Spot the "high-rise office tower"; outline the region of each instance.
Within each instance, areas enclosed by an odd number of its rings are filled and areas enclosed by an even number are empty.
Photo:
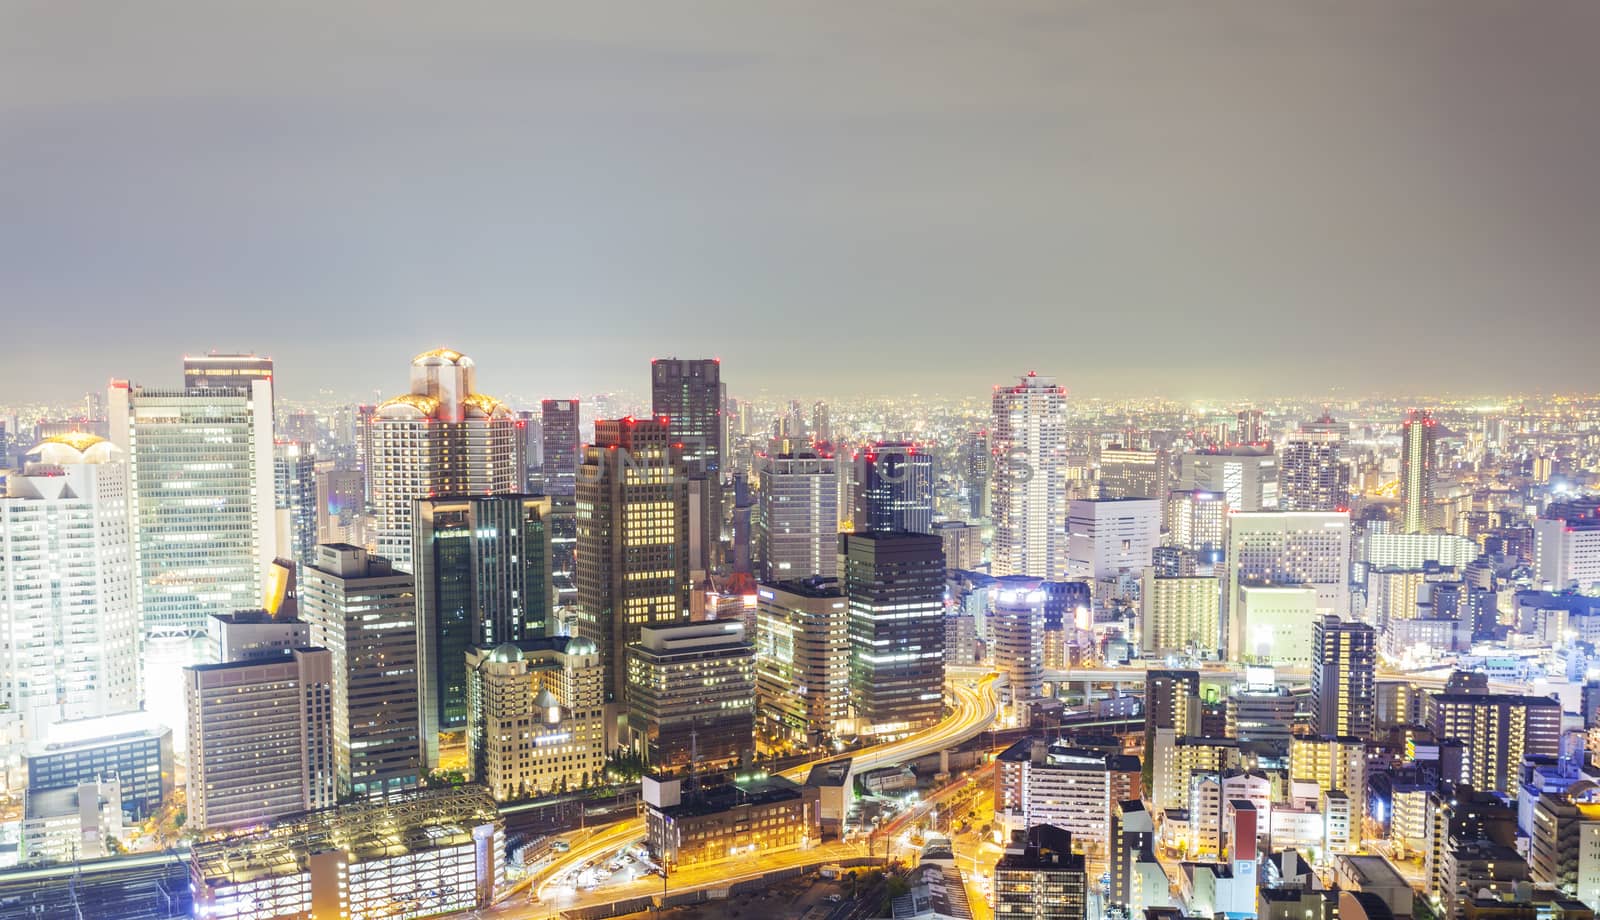
[[[5,637],[0,658],[0,738],[18,745],[13,751],[0,744],[0,756],[13,765],[24,744],[42,739],[45,726],[58,720],[91,718],[139,709],[139,628],[134,556],[123,455],[110,442],[90,434],[57,435],[28,452],[23,470],[7,476],[0,500],[0,634]]]
[[[204,637],[209,613],[260,607],[264,574],[276,556],[271,380],[254,377],[248,389],[154,390],[114,380],[108,393],[111,440],[128,460],[131,514],[141,586],[142,628],[147,637]]]
[[[1098,581],[1137,576],[1151,564],[1153,550],[1159,544],[1162,512],[1161,501],[1147,498],[1125,498],[1121,499],[1078,499],[1070,502],[1068,520],[1068,576]]]
[[[201,356],[183,356],[184,387],[185,391],[212,390],[233,390],[248,394],[257,380],[274,383],[274,367],[272,358],[248,353],[225,354],[213,351]]]
[[[187,828],[204,831],[259,825],[290,813],[330,807],[337,802],[332,706],[333,682],[332,656],[327,649],[297,649],[285,657],[183,667],[187,720]]]
[[[689,488],[681,452],[665,421],[629,418],[597,421],[595,442],[587,446],[577,476],[576,548],[577,610],[574,632],[596,642],[608,672],[607,703],[626,701],[627,647],[637,640],[644,626],[673,626],[688,622],[690,610]]]
[[[937,536],[905,533],[855,533],[842,536],[851,651],[851,691],[859,734],[893,736],[938,722],[943,708],[944,650],[943,602],[945,583],[942,543]]]
[[[1164,500],[1168,492],[1167,471],[1167,457],[1164,451],[1138,449],[1117,445],[1100,450],[1099,477],[1099,497],[1103,499],[1142,498]]]
[[[1567,509],[1552,505],[1541,517],[1530,522],[1534,532],[1534,574],[1540,584],[1550,591],[1576,590],[1591,593],[1600,583],[1600,515],[1591,510]]]
[[[1247,409],[1236,412],[1235,442],[1242,444],[1258,444],[1265,443],[1271,440],[1263,412],[1257,409]]]
[[[304,563],[312,557],[318,538],[318,500],[315,446],[307,442],[278,440],[274,444],[274,505],[277,518],[276,526],[277,536],[276,556]]]
[[[812,437],[818,443],[831,443],[833,435],[829,407],[825,402],[819,401],[812,406]]]
[[[1225,496],[1230,510],[1254,512],[1279,509],[1279,491],[1278,460],[1269,445],[1246,445],[1183,453],[1180,457],[1179,489],[1215,492]]]
[[[755,641],[756,692],[763,731],[775,742],[788,742],[803,747],[818,747],[832,739],[840,723],[849,717],[849,618],[847,601],[836,579],[813,579],[765,583],[759,586]]]
[[[634,747],[654,769],[672,769],[688,765],[731,765],[741,761],[754,747],[755,703],[754,651],[740,622],[727,621],[639,628],[639,638],[627,649],[628,721]]]
[[[605,675],[596,645],[585,638],[550,636],[471,650],[467,659],[469,714],[467,741],[470,778],[488,788],[497,801],[585,788],[601,780],[607,755],[604,695]]]
[[[1540,756],[1554,759],[1559,755],[1563,706],[1560,701],[1552,697],[1472,692],[1451,692],[1431,696],[1427,701],[1429,725],[1437,739],[1457,739],[1465,746],[1464,780],[1475,789],[1486,790],[1514,797],[1518,794],[1520,769],[1525,757]]]
[[[1176,490],[1169,493],[1166,503],[1167,545],[1180,547],[1205,555],[1221,550],[1224,544],[1228,508],[1226,497],[1220,493],[1197,490]]]
[[[417,608],[412,575],[395,571],[390,562],[349,544],[323,544],[315,547],[315,556],[301,567],[300,612],[309,627],[312,646],[326,648],[331,655],[333,678],[332,708],[336,774],[340,796],[373,796],[416,786],[423,775],[419,709]]]
[[[1311,670],[1311,710],[1313,731],[1322,735],[1370,738],[1374,727],[1376,708],[1376,630],[1368,624],[1344,620],[1336,616],[1324,616],[1315,623],[1313,635],[1313,658]]]
[[[1039,580],[1021,576],[1006,576],[997,580],[993,613],[989,621],[994,666],[1007,674],[1007,690],[1020,724],[1026,724],[1026,702],[1039,697],[1042,691],[1044,662],[1044,639],[1046,594]]]
[[[880,442],[856,454],[854,458],[854,487],[852,521],[856,532],[896,532],[931,533],[933,524],[933,460],[932,455],[908,442]]]
[[[353,416],[352,446],[356,462],[356,468],[362,473],[362,504],[355,510],[364,512],[370,509],[371,485],[371,455],[373,422],[376,416],[376,406],[372,404],[359,404],[354,407]]]
[[[1421,533],[1428,530],[1428,512],[1433,496],[1437,457],[1437,422],[1427,410],[1411,410],[1402,425],[1401,444],[1401,479],[1402,533]]]
[[[965,486],[967,490],[969,512],[973,519],[982,520],[990,517],[991,501],[990,482],[993,463],[989,434],[985,428],[970,433],[963,447],[965,470]]]
[[[430,498],[416,502],[415,542],[418,666],[425,764],[430,767],[438,762],[438,732],[463,730],[467,719],[465,655],[472,648],[546,636],[553,618],[550,527],[551,499],[545,496],[494,495]]]
[[[690,484],[691,494],[698,496],[699,514],[692,524],[696,537],[691,546],[691,570],[706,571],[722,566],[723,472],[728,455],[724,414],[727,390],[721,379],[719,359],[688,359],[666,358],[652,360],[652,412],[659,419],[667,419],[673,441],[681,445],[684,468],[690,479],[701,484]]]
[[[515,415],[522,431],[524,448],[523,450],[524,474],[521,491],[530,494],[538,494],[543,492],[543,437],[541,415],[533,410],[518,410]]]
[[[932,532],[943,540],[947,570],[977,571],[983,562],[982,527],[963,521],[942,521],[934,525]]]
[[[377,551],[402,571],[412,571],[412,503],[433,496],[517,494],[524,476],[523,439],[514,414],[504,403],[476,391],[475,362],[459,352],[442,348],[417,355],[410,364],[410,392],[379,404],[373,422],[370,453],[370,496],[377,519]]]
[[[815,577],[836,578],[838,566],[838,469],[836,457],[809,452],[779,453],[780,442],[773,441],[774,451],[757,458],[759,497],[755,525],[756,555],[762,581],[787,581]]]
[[[1346,616],[1350,611],[1350,521],[1348,512],[1237,512],[1229,514],[1227,558],[1229,578],[1225,593],[1224,632],[1228,637],[1229,658],[1236,659],[1247,647],[1256,647],[1256,636],[1245,635],[1247,624],[1242,614],[1245,591],[1252,589],[1287,590],[1310,594],[1305,600],[1316,615]],[[1296,617],[1296,622],[1305,627],[1311,624],[1305,617]]]
[[[575,478],[580,454],[579,399],[546,399],[541,402],[541,420],[543,493],[554,496],[571,496],[575,494]]]
[[[1286,511],[1335,511],[1349,506],[1350,488],[1349,468],[1342,455],[1343,440],[1335,430],[1309,430],[1303,427],[1300,431],[1290,435],[1282,451],[1279,475],[1279,508]]]
[[[1062,576],[1066,566],[1065,391],[1050,378],[1030,372],[1014,386],[997,387],[993,393],[991,440],[994,463],[992,477],[992,513],[995,523],[992,570],[995,575],[1023,575],[1054,580]]]

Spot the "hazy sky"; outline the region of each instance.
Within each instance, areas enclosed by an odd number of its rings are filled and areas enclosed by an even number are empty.
[[[120,375],[154,385],[176,383],[178,354],[214,347],[272,353],[288,396],[402,389],[410,354],[445,343],[475,356],[485,390],[536,394],[644,387],[651,355],[720,354],[733,391],[983,391],[1019,370],[1038,367],[1079,392],[1317,392],[1337,383],[1356,390],[1596,388],[1600,294],[1600,4],[1590,0],[940,2],[718,3],[76,2],[0,2],[0,402],[77,393]]]

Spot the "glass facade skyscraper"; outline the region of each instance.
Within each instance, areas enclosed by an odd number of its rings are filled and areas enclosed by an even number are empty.
[[[156,390],[114,381],[108,393],[111,441],[124,452],[129,465],[130,503],[139,569],[143,631],[150,637],[204,637],[209,614],[260,607],[264,574],[276,553],[271,381],[255,377],[247,389]]]

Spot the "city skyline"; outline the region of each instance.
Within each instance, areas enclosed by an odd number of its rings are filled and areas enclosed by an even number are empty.
[[[699,353],[705,339],[745,371],[738,386],[828,395],[869,389],[956,393],[1004,382],[1018,366],[1055,374],[1076,391],[1172,394],[1351,390],[1545,390],[1594,382],[1580,335],[1600,269],[1581,243],[1600,230],[1600,211],[1586,178],[1600,139],[1578,86],[1600,83],[1587,42],[1600,11],[1583,2],[1545,3],[1508,23],[1495,3],[1341,4],[1336,10],[1240,3],[1171,8],[1054,9],[1018,3],[929,9],[914,3],[851,10],[844,30],[791,11],[704,2],[691,11],[550,8],[535,17],[512,5],[394,16],[367,2],[328,6],[314,30],[280,7],[227,11],[176,2],[173,18],[55,4],[11,9],[0,35],[0,190],[11,218],[0,232],[8,311],[80,320],[70,350],[45,323],[15,323],[0,386],[8,401],[99,387],[111,374],[151,380],[167,352],[249,348],[277,357],[291,398],[325,386],[345,396],[388,385],[385,358],[449,342],[508,372],[502,390],[568,396],[630,381],[641,357]],[[1485,352],[1511,327],[1530,330],[1538,345]],[[589,323],[562,324],[562,316],[609,317],[604,348]],[[496,333],[452,335],[453,316]]]

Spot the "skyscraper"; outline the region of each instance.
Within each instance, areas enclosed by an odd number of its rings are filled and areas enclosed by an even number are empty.
[[[990,516],[991,501],[990,484],[994,457],[991,452],[989,433],[985,428],[969,434],[963,446],[965,473],[965,486],[967,490],[969,513],[973,519],[982,520]]]
[[[1066,561],[1065,415],[1065,389],[1031,371],[1014,386],[996,388],[993,395],[991,441],[994,463],[992,478],[992,512],[995,522],[992,574],[1058,579],[1064,573]]]
[[[1229,509],[1252,512],[1279,509],[1279,489],[1278,460],[1269,445],[1247,445],[1187,452],[1180,456],[1179,489],[1213,492],[1226,496]]]
[[[247,389],[154,390],[114,380],[108,393],[111,440],[128,460],[131,512],[141,588],[142,628],[148,637],[204,637],[210,613],[260,607],[265,571],[276,556],[271,380],[257,377]]]
[[[933,457],[910,442],[880,442],[856,454],[854,461],[853,525],[857,532],[896,532],[931,533],[933,524]]]
[[[708,764],[732,765],[741,761],[754,747],[755,701],[754,651],[740,622],[728,621],[639,628],[639,638],[627,647],[628,721],[633,748],[654,768],[667,769]]]
[[[412,505],[416,500],[437,496],[488,495],[518,493],[524,474],[522,431],[511,409],[495,398],[477,392],[475,362],[459,352],[443,348],[418,354],[411,362],[409,392],[380,404],[373,419],[370,452],[370,497],[378,521],[377,551],[402,571],[412,571]]]
[[[541,402],[541,418],[543,489],[545,494],[555,496],[571,496],[575,494],[575,480],[580,451],[579,400],[574,399],[546,399]]]
[[[183,356],[184,387],[186,391],[209,390],[234,390],[241,393],[249,393],[255,381],[260,379],[274,384],[274,366],[272,358],[248,353],[225,354],[213,351],[201,356]]]
[[[331,656],[333,680],[332,704],[335,768],[340,796],[379,795],[417,785],[423,774],[419,710],[417,608],[412,575],[395,571],[388,561],[349,544],[321,544],[302,568],[300,608],[314,646],[328,649]]]
[[[723,471],[727,457],[726,427],[723,413],[727,392],[720,376],[720,361],[716,359],[687,359],[667,358],[652,360],[652,413],[659,419],[666,418],[673,442],[680,444],[685,472],[694,483],[690,485],[691,494],[698,497],[698,520],[692,526],[697,537],[691,546],[691,570],[708,571],[722,565]]]
[[[464,729],[467,717],[465,654],[472,648],[546,636],[553,618],[550,521],[552,499],[544,496],[495,495],[433,498],[417,501],[413,554],[416,564],[418,666],[426,765],[437,763],[438,732]]]
[[[1432,500],[1437,459],[1436,436],[1437,423],[1427,410],[1410,410],[1402,425],[1401,448],[1401,477],[1402,533],[1421,533],[1428,530],[1428,510]]]
[[[758,458],[759,500],[755,525],[756,552],[761,580],[771,582],[803,579],[813,577],[836,578],[838,573],[838,469],[835,457],[807,451],[798,453],[769,453]],[[774,452],[783,442],[773,441]]]
[[[1349,506],[1350,479],[1349,468],[1342,456],[1343,439],[1336,431],[1326,427],[1316,430],[1303,428],[1289,436],[1282,452],[1279,475],[1279,507],[1286,511],[1335,511]],[[1331,426],[1333,420],[1324,418]]]
[[[53,721],[110,715],[139,708],[139,628],[135,571],[124,456],[108,441],[90,434],[56,435],[28,452],[24,469],[7,477],[0,501],[0,634],[5,637],[0,658],[0,738],[17,744],[15,750],[0,746],[0,762],[15,764],[25,743],[43,739],[43,729]]]
[[[1045,612],[1046,594],[1039,580],[1021,576],[1005,576],[997,581],[993,614],[990,619],[994,665],[1007,674],[1007,692],[1021,724],[1026,724],[1026,702],[1040,696],[1043,684]]]
[[[849,602],[851,657],[851,690],[858,731],[861,735],[897,735],[929,725],[939,720],[943,706],[944,658],[944,564],[941,539],[935,536],[905,533],[856,533],[844,535],[845,590]]]
[[[764,583],[758,589],[756,644],[756,692],[764,730],[772,741],[815,747],[831,739],[840,723],[847,719],[849,708],[849,664],[850,656],[848,603],[836,580],[814,579]]]
[[[586,447],[577,478],[577,515],[576,572],[578,587],[575,632],[596,643],[608,672],[607,703],[618,703],[626,700],[628,646],[637,640],[641,627],[679,625],[689,620],[690,599],[688,482],[682,457],[665,420],[628,418],[596,421],[596,442]]]
[[[330,807],[336,803],[332,708],[333,678],[331,653],[325,649],[295,649],[286,657],[184,667],[183,674],[187,712],[187,825],[198,832],[255,825],[292,813]]]
[[[274,555],[304,563],[312,558],[318,539],[318,499],[315,446],[307,442],[278,440],[274,444],[274,504],[277,517],[276,528],[278,538]]]
[[[1117,445],[1101,449],[1100,455],[1099,476],[1100,483],[1099,496],[1102,499],[1141,498],[1164,500],[1168,492],[1167,471],[1167,456],[1165,451],[1136,449]]]
[[[1350,559],[1349,513],[1343,512],[1236,512],[1229,515],[1227,561],[1229,580],[1225,590],[1224,632],[1228,637],[1229,658],[1236,658],[1247,647],[1255,647],[1257,637],[1245,635],[1245,622],[1241,615],[1246,590],[1254,589],[1310,593],[1303,601],[1318,615],[1347,615],[1350,611],[1349,585]],[[1295,619],[1302,627],[1311,625],[1302,618]]]
[[[1344,620],[1336,616],[1324,616],[1314,624],[1311,676],[1311,710],[1313,731],[1322,735],[1370,738],[1374,727],[1376,707],[1376,630],[1368,624]]]

